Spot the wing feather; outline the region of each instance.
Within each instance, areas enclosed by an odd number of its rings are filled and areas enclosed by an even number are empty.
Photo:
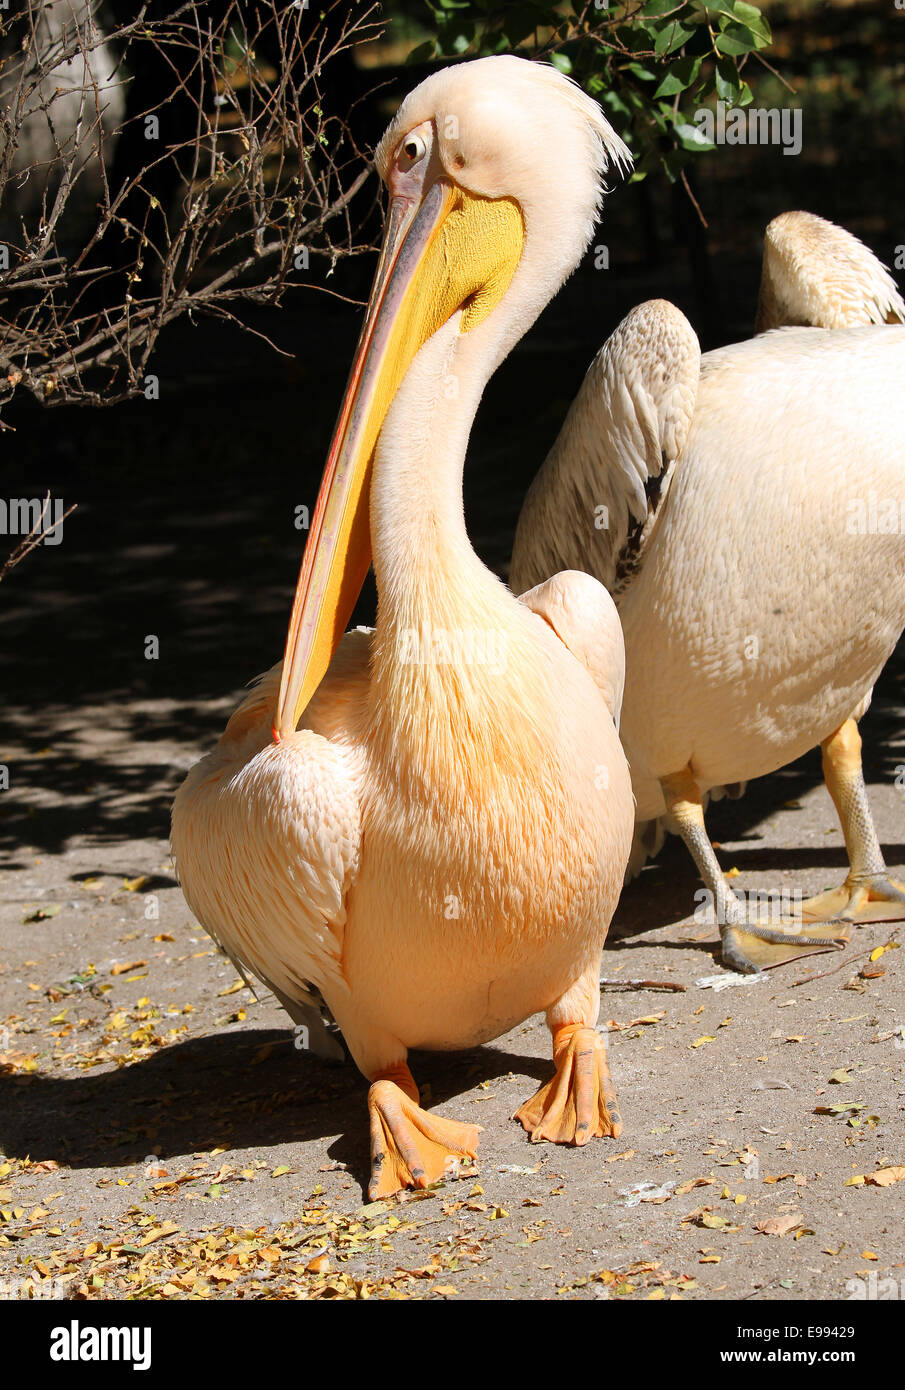
[[[580,571],[563,571],[521,595],[519,600],[546,621],[572,653],[589,671],[602,695],[618,731],[625,677],[625,650],[621,624],[613,601],[603,586],[588,574]]]
[[[782,326],[808,326],[836,329],[876,323],[905,322],[905,305],[893,278],[885,266],[857,237],[826,219],[804,211],[790,211],[772,220],[765,233],[764,256],[756,325],[757,333]]]
[[[186,900],[202,925],[230,956],[241,973],[253,975],[274,992],[296,1019],[312,1027],[319,1011],[318,995],[335,999],[348,989],[341,969],[347,895],[358,873],[361,843],[358,773],[354,744],[304,727],[277,745],[270,734],[281,670],[278,665],[267,673],[236,710],[215,750],[192,768],[175,800],[172,821],[172,847]],[[349,645],[354,647],[354,669],[367,660],[367,645],[356,632],[344,638],[339,674],[349,675]],[[318,1034],[311,1043],[313,1050],[339,1053],[337,1040]],[[338,678],[333,667],[324,684]]]
[[[588,570],[614,595],[624,590],[637,570],[667,489],[670,473],[685,445],[693,418],[700,370],[700,344],[685,316],[667,301],[653,299],[635,308],[615,330],[591,365],[555,443],[526,497],[516,532],[510,576],[511,587],[518,593],[562,570]]]

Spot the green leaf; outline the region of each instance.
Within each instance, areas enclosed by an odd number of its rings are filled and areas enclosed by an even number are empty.
[[[715,67],[715,85],[717,98],[733,105],[738,98],[741,87],[741,81],[735,64],[728,57],[722,57],[717,60]]]
[[[673,129],[682,149],[698,153],[715,149],[715,144],[706,138],[700,126],[688,123],[681,119],[675,123]]]
[[[680,171],[688,161],[689,156],[683,149],[672,149],[661,156],[661,163],[664,171],[670,183],[676,183]]]
[[[676,95],[691,86],[696,79],[702,63],[702,57],[689,55],[674,62],[668,70],[653,95],[654,100],[663,97]]]
[[[62,911],[62,904],[49,904],[23,917],[23,923],[27,924],[39,922],[53,917],[57,915]]]
[[[766,44],[771,41],[771,31],[767,21],[759,9],[743,0],[724,0],[720,5],[720,13],[737,22],[762,38]]]
[[[551,55],[550,62],[560,71],[566,75],[570,75],[572,71],[572,64],[571,59],[564,53],[558,52]]]
[[[649,107],[649,113],[653,120],[659,134],[667,136],[671,133],[673,126],[673,111],[671,105],[662,104]]]
[[[724,32],[716,35],[714,46],[718,53],[722,55],[737,57],[763,46],[756,36],[739,26],[733,24]]]
[[[657,81],[657,74],[636,61],[632,61],[625,65],[624,71],[630,72],[635,76],[644,81]]]
[[[710,1212],[704,1212],[700,1218],[699,1224],[703,1227],[709,1229],[722,1229],[732,1224],[729,1219]]]
[[[679,48],[695,34],[695,29],[684,26],[676,20],[669,20],[657,34],[654,43],[654,49],[657,54],[665,56]]]

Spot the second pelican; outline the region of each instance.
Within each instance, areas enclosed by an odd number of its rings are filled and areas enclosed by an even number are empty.
[[[658,847],[663,819],[681,834],[705,883],[721,933],[723,963],[750,973],[846,943],[850,922],[905,919],[905,885],[890,880],[871,817],[861,765],[859,721],[870,702],[872,688],[905,625],[904,511],[905,357],[905,309],[890,276],[865,247],[839,228],[809,214],[788,213],[769,227],[759,310],[760,337],[701,355],[697,337],[684,315],[667,301],[647,301],[625,317],[592,364],[564,425],[527,496],[514,540],[511,582],[527,586],[565,566],[584,567],[604,583],[617,600],[629,665],[621,732],[632,772],[638,825],[633,866]],[[842,887],[790,905],[765,923],[758,901],[745,902],[728,887],[703,818],[708,794],[772,772],[820,742],[825,774],[844,834],[850,870]]]

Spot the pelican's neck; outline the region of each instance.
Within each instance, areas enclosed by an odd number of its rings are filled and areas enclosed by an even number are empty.
[[[469,433],[483,387],[503,352],[499,345],[466,341],[454,320],[426,343],[412,363],[388,413],[375,456],[370,501],[373,558],[378,591],[378,613],[370,666],[370,734],[372,750],[392,771],[395,786],[406,786],[411,797],[440,795],[478,785],[486,798],[498,783],[542,762],[550,700],[538,664],[536,619],[482,563],[470,545],[463,518],[462,475]]]
[[[387,415],[376,451],[370,495],[372,550],[379,598],[377,632],[381,647],[407,639],[410,629],[428,624],[440,626],[473,621],[475,612],[507,602],[508,594],[475,554],[466,532],[463,503],[463,470],[469,434],[484,386],[497,362],[492,343],[472,344],[458,331],[458,314],[424,345],[413,361]]]
[[[462,334],[458,312],[424,344],[411,363],[387,413],[375,453],[370,493],[372,555],[378,592],[378,612],[370,665],[368,737],[373,754],[383,761],[397,789],[405,783],[412,796],[440,796],[468,789],[491,805],[493,788],[544,764],[549,755],[549,727],[560,698],[537,619],[477,557],[465,529],[462,484],[468,438],[483,391],[494,370],[531,325],[575,262],[552,255],[555,227],[549,236],[526,237],[522,260],[503,301],[482,323]]]

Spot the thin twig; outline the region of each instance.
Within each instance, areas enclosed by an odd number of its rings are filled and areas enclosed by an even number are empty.
[[[872,947],[867,950],[856,955],[845,954],[845,959],[836,967],[830,970],[807,976],[793,982],[790,987],[798,987],[818,979],[833,975],[849,966],[854,962],[872,954],[876,947]],[[892,944],[895,938],[891,938],[885,945]]]
[[[38,518],[27,534],[14,548],[0,567],[0,583],[8,573],[42,543],[44,535],[43,523],[50,503],[51,495],[49,489],[46,495]],[[55,527],[61,525],[77,507],[78,503],[73,503],[55,523]]]
[[[680,983],[642,979],[627,979],[623,980],[607,978],[601,978],[600,983],[601,987],[605,986],[627,990],[659,990],[675,992],[683,992],[687,991],[687,986]]]

